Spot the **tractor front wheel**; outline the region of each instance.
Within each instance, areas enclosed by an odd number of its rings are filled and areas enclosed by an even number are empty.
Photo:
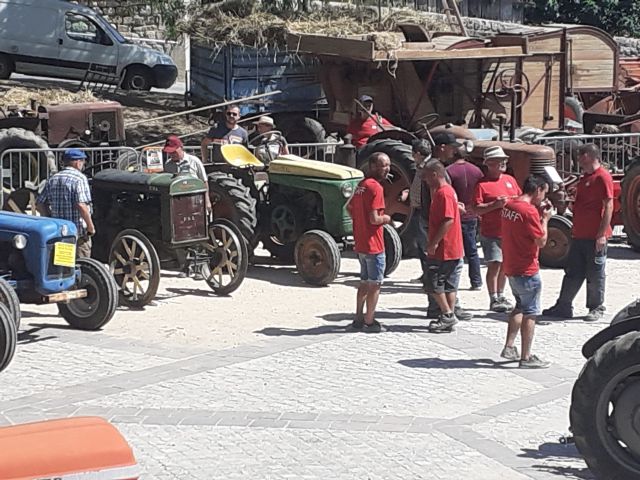
[[[15,324],[17,330],[19,329],[21,318],[20,301],[13,287],[4,279],[0,277],[0,304],[4,304],[7,308]]]
[[[320,230],[311,230],[304,233],[298,240],[295,247],[295,261],[298,272],[306,283],[316,286],[325,286],[334,281],[338,274],[340,266],[341,257],[339,248],[335,240],[327,232]]]
[[[237,289],[243,281],[246,275],[248,266],[248,252],[246,242],[237,226],[229,220],[219,219],[212,224],[209,229],[210,243],[205,246],[210,258],[209,262],[202,266],[201,273],[210,288],[218,295],[228,295]]]
[[[17,330],[11,314],[4,304],[0,304],[0,372],[4,370],[10,363],[15,353],[17,341]]]
[[[621,198],[623,221],[629,244],[637,251],[640,251],[640,163],[635,163],[626,173],[622,181]]]

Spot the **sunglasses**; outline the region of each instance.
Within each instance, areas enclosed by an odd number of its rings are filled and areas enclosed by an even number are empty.
[[[232,117],[239,117],[239,114],[234,112],[226,112],[226,115]]]

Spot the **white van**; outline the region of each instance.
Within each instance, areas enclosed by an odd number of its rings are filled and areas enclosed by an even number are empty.
[[[12,72],[58,78],[83,79],[89,68],[107,73],[113,78],[110,84],[122,80],[122,88],[128,89],[147,90],[153,87],[168,88],[176,81],[177,67],[168,55],[127,41],[119,32],[100,15],[92,9],[62,0],[0,0],[0,79],[8,79]]]

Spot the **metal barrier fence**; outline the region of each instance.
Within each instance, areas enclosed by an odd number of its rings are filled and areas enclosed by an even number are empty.
[[[324,143],[294,143],[288,144],[288,153],[294,155],[307,159],[316,160],[325,162],[334,163],[337,149],[344,142],[328,142]],[[194,155],[200,158],[202,154],[200,146],[184,146],[184,151],[189,154]],[[208,147],[208,160],[203,163],[214,163],[214,149],[216,145],[210,144]],[[249,149],[255,153],[256,147],[250,145]]]
[[[601,154],[602,162],[607,165],[611,173],[624,173],[627,166],[632,160],[640,155],[640,133],[623,133],[617,134],[570,135],[541,137],[536,138],[533,142],[554,148],[556,153],[557,167],[560,174],[565,176],[580,173],[578,162],[578,148],[585,144],[592,143],[599,147]]]
[[[50,176],[61,168],[63,155],[67,148],[47,148],[45,149],[6,149],[0,156],[0,184],[2,188],[0,192],[0,207],[5,206],[5,201],[7,197],[17,190],[26,189],[32,192],[38,192],[44,183]],[[88,156],[85,165],[85,173],[89,178],[96,172],[106,168],[118,168],[124,170],[139,170],[141,166],[138,152],[130,147],[93,147],[89,148],[78,148]]]

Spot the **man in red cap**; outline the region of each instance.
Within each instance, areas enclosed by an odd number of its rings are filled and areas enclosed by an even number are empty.
[[[209,196],[207,175],[204,167],[201,161],[196,156],[185,153],[183,147],[183,143],[179,137],[175,135],[168,135],[162,152],[166,153],[169,159],[164,166],[164,171],[170,173],[186,173],[202,180],[205,184],[207,191],[205,198],[207,212],[211,212],[211,202]]]

